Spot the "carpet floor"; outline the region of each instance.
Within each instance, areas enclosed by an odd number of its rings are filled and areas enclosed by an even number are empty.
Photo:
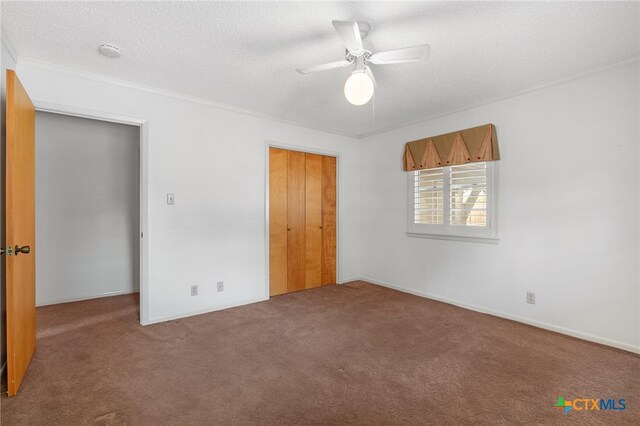
[[[622,351],[362,282],[356,282],[275,297],[263,302],[144,327],[138,325],[138,296],[126,295],[38,308],[38,347],[30,368],[17,397],[2,397],[1,421],[3,425],[64,425],[95,424],[156,425],[211,425],[240,424],[272,425],[565,424],[640,424],[640,356]],[[570,400],[577,398],[626,399],[626,411],[570,411],[565,415],[553,406],[560,396]]]

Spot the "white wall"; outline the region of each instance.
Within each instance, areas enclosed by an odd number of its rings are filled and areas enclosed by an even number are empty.
[[[640,351],[639,208],[639,68],[636,64],[610,70],[515,97],[373,136],[362,141],[361,186],[361,265],[363,277],[410,291],[632,350]],[[401,169],[403,146],[408,141],[483,124],[490,122],[496,125],[501,154],[499,165],[499,234],[501,239],[497,245],[406,237],[406,174]],[[526,305],[526,290],[537,294],[537,305]]]
[[[147,319],[151,322],[261,300],[267,297],[266,277],[265,200],[266,141],[270,141],[339,153],[339,244],[340,282],[359,277],[359,140],[251,116],[201,103],[118,84],[55,67],[19,60],[18,75],[35,103],[49,102],[148,119],[149,143],[148,232],[149,310]],[[175,193],[176,205],[168,206],[165,201],[168,192]],[[191,298],[189,290],[191,284],[199,284],[199,296]],[[216,281],[225,281],[225,292],[216,292]]]
[[[36,260],[36,304],[43,305],[102,296],[135,292],[139,287],[139,154],[140,127],[43,112],[37,112],[36,117],[36,243],[38,250]]]

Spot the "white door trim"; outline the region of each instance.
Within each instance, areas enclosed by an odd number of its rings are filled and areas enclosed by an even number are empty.
[[[334,157],[336,158],[336,232],[336,280],[338,284],[342,284],[342,264],[340,254],[342,244],[341,219],[342,213],[340,209],[341,202],[342,172],[342,167],[341,154],[338,152],[297,145],[283,143],[267,140],[265,143],[265,251],[266,255],[265,260],[265,298],[269,299],[270,295],[269,268],[269,174],[269,148],[279,148],[288,150]]]
[[[74,106],[46,102],[33,99],[36,111],[46,112],[65,115],[136,126],[140,127],[140,204],[139,208],[140,214],[140,263],[139,267],[140,275],[140,322],[143,326],[149,323],[149,317],[148,246],[148,173],[149,123],[147,119],[122,115],[104,111],[93,110]]]

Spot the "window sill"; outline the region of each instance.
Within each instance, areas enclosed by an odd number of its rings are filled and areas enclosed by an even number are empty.
[[[486,236],[458,235],[444,234],[431,233],[413,232],[406,232],[406,236],[414,238],[423,238],[432,239],[453,241],[472,242],[490,244],[498,244],[500,237]]]

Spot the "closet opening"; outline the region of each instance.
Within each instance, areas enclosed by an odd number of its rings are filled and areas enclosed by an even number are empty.
[[[337,218],[336,200],[337,192],[337,157],[274,147],[268,147],[268,203],[269,297],[333,284],[337,282],[336,264]]]

